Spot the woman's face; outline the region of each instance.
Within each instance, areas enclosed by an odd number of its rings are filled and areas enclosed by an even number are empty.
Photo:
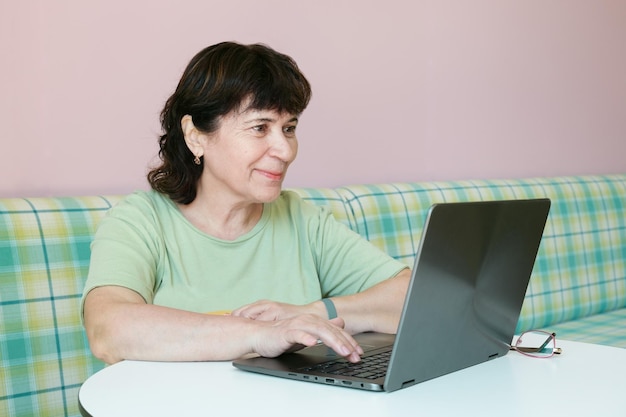
[[[233,111],[220,119],[220,127],[216,132],[209,134],[198,133],[204,158],[204,167],[199,186],[210,193],[217,193],[235,203],[262,203],[272,201],[278,197],[288,168],[296,157],[298,145],[296,135],[297,117],[291,114],[281,113],[272,110],[244,109]]]

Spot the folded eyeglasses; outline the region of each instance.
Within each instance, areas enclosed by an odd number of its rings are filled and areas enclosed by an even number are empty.
[[[521,334],[516,341],[515,344],[510,346],[510,350],[516,351],[524,355],[537,358],[548,358],[562,353],[561,348],[556,347],[556,334],[538,330],[530,330]]]

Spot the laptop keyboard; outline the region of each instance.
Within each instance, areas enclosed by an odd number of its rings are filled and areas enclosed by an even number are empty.
[[[300,371],[312,371],[341,376],[351,376],[369,379],[374,379],[385,376],[388,367],[391,351],[383,352],[364,357],[357,363],[351,363],[344,359],[339,359],[323,363],[310,367],[301,368]]]

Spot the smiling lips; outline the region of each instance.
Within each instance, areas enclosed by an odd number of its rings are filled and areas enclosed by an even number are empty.
[[[257,169],[257,173],[258,172],[265,177],[273,181],[278,181],[282,180],[284,173],[281,171],[271,171],[267,170]]]

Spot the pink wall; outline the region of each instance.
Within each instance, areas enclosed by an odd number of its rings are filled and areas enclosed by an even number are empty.
[[[0,141],[0,197],[124,193],[146,186],[144,175],[157,150],[158,114],[189,59],[204,46],[223,40],[266,43],[295,57],[314,87],[314,97],[299,126],[300,154],[287,179],[287,186],[330,186],[370,182],[492,178],[626,172],[626,2],[620,0],[478,1],[464,2],[445,0],[419,1],[322,0],[296,2],[292,0],[164,1],[0,0]]]

